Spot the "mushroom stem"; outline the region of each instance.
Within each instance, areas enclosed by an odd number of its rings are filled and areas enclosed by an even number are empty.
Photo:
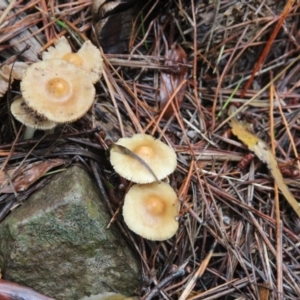
[[[35,128],[28,126],[27,125],[24,133],[23,140],[25,140],[33,138],[34,134],[36,130]]]
[[[39,115],[30,108],[27,105],[22,97],[19,97],[13,101],[11,105],[11,112],[14,117],[25,126],[25,130],[23,138],[23,140],[25,140],[33,138],[36,129],[46,130],[50,130],[54,128],[57,124],[53,122],[48,120],[44,117]]]
[[[34,134],[37,129],[32,127],[26,126],[25,132],[24,133],[23,140],[32,139],[34,135]],[[52,129],[48,129],[44,130],[44,135],[49,135],[54,133],[54,128],[50,128]]]

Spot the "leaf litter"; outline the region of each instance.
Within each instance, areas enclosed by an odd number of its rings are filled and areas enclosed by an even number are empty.
[[[300,206],[299,204],[290,191],[284,181],[282,174],[280,170],[276,159],[271,151],[265,142],[247,130],[246,125],[241,122],[240,123],[234,115],[230,121],[230,125],[232,129],[232,133],[235,135],[248,146],[249,150],[253,151],[256,155],[262,162],[266,163],[279,188],[289,203],[293,208],[296,214],[300,217]],[[236,111],[233,106],[229,108],[228,114],[231,115]]]
[[[1,185],[0,193],[13,193],[23,191],[28,189],[30,185],[34,184],[35,182],[43,176],[50,170],[53,168],[63,165],[66,161],[62,159],[57,158],[47,161],[39,161],[32,163],[30,163],[24,166],[18,167],[4,171],[0,171],[0,187]]]
[[[298,299],[300,295],[299,263],[300,259],[300,220],[286,200],[276,196],[276,187],[267,167],[259,159],[248,157],[249,150],[233,135],[224,108],[229,98],[247,124],[251,124],[258,139],[264,141],[263,145],[276,144],[276,160],[279,166],[288,166],[296,175],[283,179],[296,201],[300,200],[299,157],[300,146],[299,103],[299,6],[295,1],[205,1],[168,0],[164,1],[150,1],[150,7],[135,19],[130,53],[108,54],[104,56],[106,66],[103,78],[97,85],[97,98],[91,113],[75,123],[56,128],[53,134],[45,136],[39,131],[32,140],[24,142],[18,138],[24,129],[10,117],[8,109],[13,97],[20,93],[17,79],[0,102],[0,136],[1,166],[6,171],[41,161],[56,159],[67,160],[63,168],[76,163],[93,174],[112,218],[110,224],[118,228],[140,258],[143,283],[137,294],[143,299],[258,299],[263,296],[272,299]],[[178,169],[169,179],[170,183],[178,192],[181,208],[179,215],[180,229],[173,239],[158,243],[144,240],[130,232],[124,224],[120,213],[125,192],[131,184],[114,174],[106,155],[111,139],[114,143],[122,136],[130,136],[137,132],[151,134],[175,148],[178,158]],[[78,41],[88,38],[92,30],[92,19],[89,6],[93,1],[38,1],[11,3],[11,9],[1,16],[0,33],[0,48],[1,64],[9,65],[14,61],[35,62],[42,51],[51,45],[58,36],[67,36],[74,50],[79,48]],[[22,192],[0,194],[0,220],[4,219],[14,208],[49,181],[51,175],[39,179]],[[270,85],[275,87],[278,100],[271,108]],[[178,59],[170,52],[179,46],[185,51]],[[163,113],[170,108],[170,116],[166,119]],[[31,45],[31,49],[23,52],[25,45]],[[292,137],[286,135],[288,127]]]

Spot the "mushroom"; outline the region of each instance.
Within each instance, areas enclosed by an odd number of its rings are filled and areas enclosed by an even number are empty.
[[[4,95],[7,91],[8,89],[11,85],[13,81],[13,77],[9,83],[9,76],[7,76],[0,68],[0,98],[4,96]]]
[[[91,41],[85,41],[80,49],[77,53],[73,53],[70,45],[67,39],[64,36],[60,38],[54,43],[56,47],[49,47],[47,51],[42,54],[42,59],[45,61],[56,58],[62,59],[74,64],[78,67],[82,68],[87,71],[93,83],[97,82],[100,78],[101,74],[103,70],[103,62],[101,54],[98,48],[91,43]]]
[[[176,216],[178,215],[179,203],[175,192],[170,185],[164,182],[159,183],[155,182],[150,184],[140,185],[133,185],[126,195],[123,208],[123,214],[124,220],[128,227],[137,234],[147,239],[151,240],[162,241],[171,238],[176,232],[179,225]]]
[[[13,83],[14,79],[19,80],[21,80],[24,72],[28,66],[28,64],[24,62],[15,62],[15,63],[8,65],[4,65],[0,70],[0,96],[1,98],[5,94],[8,89],[9,85],[9,81],[10,81],[10,85]]]
[[[22,97],[19,97],[11,103],[11,112],[14,117],[20,122],[26,126],[26,129],[24,134],[23,139],[28,139],[32,138],[36,129],[45,130],[49,130],[53,129],[56,125],[56,123],[46,119],[45,117],[39,115],[34,111],[30,108],[27,105]]]
[[[16,61],[15,62],[8,65],[4,65],[1,70],[8,75],[11,73],[11,77],[14,79],[18,80],[22,80],[24,72],[25,72],[29,65],[28,64],[28,63]]]
[[[46,61],[41,61],[34,64],[27,68],[21,82],[21,89],[22,95],[27,105],[39,114],[54,122],[59,123],[72,122],[80,118],[89,110],[93,103],[95,95],[95,88],[87,74],[83,69],[80,69],[73,64],[61,59],[54,59]]]
[[[150,183],[155,181],[156,179],[161,180],[167,176],[175,170],[177,163],[176,153],[172,148],[160,141],[153,138],[152,136],[144,134],[136,134],[129,138],[122,138],[117,141],[116,146],[112,146],[110,153],[110,161],[116,172],[127,179],[137,183]],[[136,158],[121,150],[118,145],[122,146],[128,149],[144,161],[151,169],[154,173],[149,172],[149,169]]]

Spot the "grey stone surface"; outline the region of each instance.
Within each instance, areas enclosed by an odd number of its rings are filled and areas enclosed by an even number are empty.
[[[84,296],[110,291],[111,286],[124,295],[134,294],[134,290],[139,287],[140,274],[137,261],[118,231],[113,225],[110,229],[105,229],[110,219],[96,186],[85,171],[78,167],[73,167],[53,177],[51,182],[34,194],[20,207],[11,213],[0,225],[0,265],[4,278],[33,288],[49,296],[62,300],[79,299]]]

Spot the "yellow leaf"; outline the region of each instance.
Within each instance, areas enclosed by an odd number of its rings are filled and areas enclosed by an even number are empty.
[[[298,216],[300,217],[300,206],[299,204],[284,182],[283,177],[279,169],[276,159],[266,143],[262,140],[248,131],[246,127],[243,123],[239,122],[235,116],[233,116],[230,121],[230,125],[232,129],[232,133],[238,137],[242,142],[248,146],[249,150],[253,151],[256,155],[262,162],[266,163],[280,190],[286,199],[292,207]],[[231,106],[228,112],[230,115],[235,113],[235,107]]]

